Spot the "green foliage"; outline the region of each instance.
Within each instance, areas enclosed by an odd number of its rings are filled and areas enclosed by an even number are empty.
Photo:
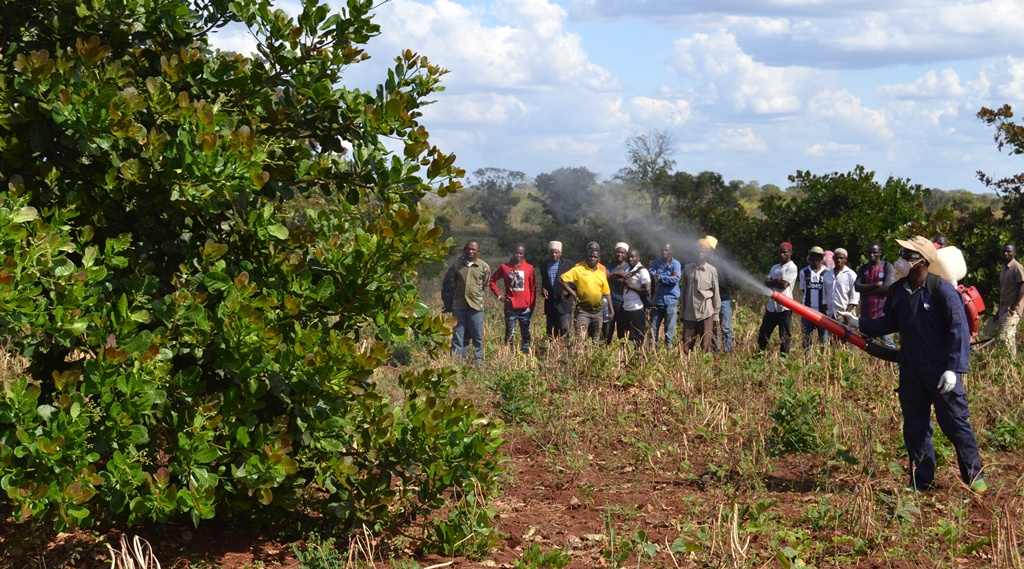
[[[552,549],[545,553],[538,544],[534,543],[524,552],[521,559],[514,560],[513,569],[562,569],[572,562],[572,556],[563,549]]]
[[[823,443],[819,432],[831,430],[831,419],[822,412],[821,392],[811,389],[796,390],[794,378],[787,377],[782,380],[782,392],[776,401],[775,408],[769,415],[773,422],[768,443],[770,453],[775,457],[793,453],[815,452],[821,449]],[[826,427],[822,429],[819,423],[825,423]]]
[[[333,537],[324,539],[314,532],[309,535],[302,547],[292,544],[292,550],[296,558],[299,569],[342,569],[347,567],[345,555],[338,551]]]
[[[493,234],[500,236],[508,227],[511,210],[519,203],[519,197],[513,194],[514,189],[526,179],[523,172],[513,171],[497,168],[482,168],[473,172],[476,180],[472,187],[476,193],[476,201],[470,207],[470,211],[484,219],[491,229]],[[508,245],[499,242],[499,246]]]
[[[593,213],[593,208],[597,199],[593,187],[596,181],[597,175],[584,167],[560,168],[548,173],[539,174],[534,181],[540,196],[537,200],[543,205],[544,212],[550,215],[557,227],[577,225],[585,221],[588,215]]]
[[[295,19],[259,0],[194,4],[183,0],[126,0],[110,3],[10,1],[4,15],[23,24],[4,37],[0,76],[0,332],[11,349],[31,362],[25,374],[0,384],[0,482],[18,517],[52,519],[58,528],[90,524],[106,516],[137,523],[186,515],[196,524],[224,511],[249,510],[280,517],[290,510],[317,511],[344,529],[366,524],[376,535],[392,531],[443,506],[451,492],[491,491],[503,426],[488,421],[467,401],[452,395],[454,370],[430,369],[402,374],[394,401],[370,377],[390,356],[390,345],[415,339],[430,354],[442,353],[448,332],[447,322],[419,300],[415,281],[420,263],[444,258],[440,230],[422,222],[418,202],[429,194],[445,195],[460,188],[454,158],[433,147],[418,117],[445,72],[411,51],[403,52],[373,93],[340,88],[343,70],[365,58],[361,46],[378,32],[366,0],[350,0],[340,14],[309,0]],[[219,52],[208,47],[208,31],[230,22],[241,22],[260,40],[258,58]],[[398,154],[386,150],[385,137],[402,145]]]
[[[493,524],[493,520],[497,513],[495,508],[484,503],[482,498],[476,491],[470,491],[451,509],[446,517],[439,516],[432,520],[431,527],[434,539],[424,550],[427,553],[440,553],[447,556],[463,556],[473,558],[479,558],[500,542],[502,535]]]
[[[989,444],[996,449],[1003,451],[1017,451],[1024,448],[1024,420],[1018,417],[1008,416],[998,419],[993,429],[983,433],[988,439]]]
[[[994,189],[1004,200],[1004,217],[1009,227],[1013,228],[1013,241],[1024,242],[1024,211],[1024,173],[996,180],[979,171],[977,176],[985,185]],[[1017,155],[1024,154],[1024,127],[1012,120],[1014,116],[1011,106],[1007,104],[995,110],[983,107],[977,115],[980,120],[995,128],[994,139],[999,150],[1007,149],[1010,154]]]
[[[805,251],[815,245],[834,247],[843,246],[851,253],[853,265],[857,254],[864,251],[871,241],[879,241],[892,253],[896,253],[893,238],[906,236],[905,224],[926,219],[922,201],[930,191],[901,178],[889,177],[884,184],[875,181],[875,173],[858,166],[847,174],[833,173],[820,176],[802,170],[788,177],[802,197],[793,199],[767,198],[761,201],[761,209],[773,237],[764,246],[763,258],[774,258],[769,252],[780,239],[792,241],[795,251]]]

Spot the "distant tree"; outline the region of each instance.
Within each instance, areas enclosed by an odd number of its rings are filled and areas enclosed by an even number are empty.
[[[483,218],[494,232],[507,228],[510,213],[519,201],[519,197],[513,194],[516,187],[525,181],[526,176],[523,172],[491,167],[476,169],[473,174],[475,179],[471,186],[476,189],[477,195],[476,201],[470,207],[471,212]]]
[[[675,141],[673,135],[661,130],[654,130],[648,133],[631,136],[626,142],[629,166],[622,168],[616,175],[616,179],[633,184],[637,190],[644,193],[649,199],[651,216],[655,220],[660,220],[662,203],[666,196],[667,185],[671,183],[670,173],[676,164],[672,157],[675,152]]]
[[[1024,173],[1000,179],[994,179],[979,170],[977,176],[986,186],[994,189],[1003,199],[1003,209],[1004,219],[1013,230],[1013,239],[1019,244],[1024,236]],[[988,125],[995,127],[994,139],[1000,152],[1006,147],[1010,153],[1016,155],[1024,154],[1024,127],[1011,120],[1014,116],[1010,105],[1004,105],[997,110],[982,108],[977,116]]]
[[[545,212],[551,216],[557,226],[577,225],[584,221],[590,206],[595,202],[596,196],[593,187],[597,178],[596,174],[583,167],[567,168],[562,167],[549,173],[540,174],[536,177],[535,184],[540,196],[537,200],[541,202]]]
[[[906,236],[906,224],[926,220],[923,200],[931,191],[907,180],[891,177],[883,184],[875,180],[875,173],[859,165],[847,174],[834,173],[821,176],[800,170],[789,179],[800,198],[769,197],[762,200],[763,224],[771,235],[792,241],[797,259],[811,246],[818,245],[828,248],[844,246],[855,260],[870,241],[881,241],[891,253],[895,253],[892,238]]]

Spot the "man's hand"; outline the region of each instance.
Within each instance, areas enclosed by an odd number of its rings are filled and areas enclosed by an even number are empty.
[[[953,390],[956,384],[956,375],[953,371],[947,370],[941,375],[940,380],[937,386],[940,394],[945,394]]]
[[[852,312],[840,311],[836,313],[842,323],[843,323],[848,327],[855,330],[859,328],[859,318],[855,316]]]

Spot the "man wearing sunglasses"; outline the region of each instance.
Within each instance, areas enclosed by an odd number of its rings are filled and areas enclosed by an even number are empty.
[[[895,240],[902,248],[895,272],[907,275],[893,283],[881,317],[858,319],[848,312],[840,313],[851,327],[858,327],[863,335],[874,337],[900,332],[898,395],[904,420],[903,434],[910,461],[910,486],[920,490],[933,488],[935,472],[935,455],[930,418],[933,405],[939,426],[954,446],[962,480],[974,492],[981,493],[987,490],[975,434],[969,422],[970,415],[962,375],[967,372],[970,351],[968,326],[960,294],[947,282],[928,272],[928,266],[937,259],[936,249],[930,240],[917,236],[909,240]]]

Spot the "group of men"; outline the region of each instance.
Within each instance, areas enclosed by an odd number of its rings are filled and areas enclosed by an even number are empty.
[[[910,486],[923,490],[934,486],[935,456],[930,417],[933,406],[938,424],[955,449],[961,478],[974,493],[987,491],[963,381],[970,357],[970,334],[960,293],[952,284],[928,271],[946,242],[940,235],[931,240],[918,236],[908,240],[895,240],[902,247],[895,265],[884,260],[880,243],[871,243],[866,250],[867,261],[857,272],[848,267],[849,253],[841,247],[830,253],[815,245],[807,252],[807,265],[799,271],[792,260],[793,246],[785,241],[778,246],[779,262],[771,268],[763,285],[793,300],[795,286],[801,303],[836,319],[862,334],[894,346],[891,334],[900,333],[898,396],[904,420],[903,431],[910,462]],[[672,244],[664,243],[660,257],[644,268],[638,250],[617,242],[610,268],[600,262],[600,247],[595,241],[588,244],[584,262],[574,263],[562,258],[562,243],[552,240],[539,273],[549,336],[567,336],[572,329],[591,338],[629,338],[638,345],[646,339],[648,322],[656,344],[663,328],[665,344],[673,343],[678,312],[684,317],[684,349],[713,349],[716,328],[722,332],[721,351],[731,351],[731,275],[727,264],[715,265],[716,238],[709,236],[697,241],[696,260],[683,266],[673,256]],[[521,243],[513,245],[511,258],[493,273],[479,257],[479,242],[471,240],[445,276],[442,293],[446,311],[452,311],[458,321],[452,339],[452,354],[465,359],[468,341],[473,342],[475,362],[482,362],[483,291],[488,287],[504,305],[506,342],[512,345],[516,326],[520,328],[522,352],[530,350],[530,320],[536,299],[536,277]],[[996,333],[1012,354],[1016,351],[1016,329],[1024,304],[1024,268],[1015,258],[1016,247],[1008,242],[1001,250],[1004,267],[1000,277],[1000,297],[997,312],[985,328],[987,334]],[[774,330],[778,329],[783,353],[790,349],[792,313],[787,307],[771,299],[758,332],[757,346],[764,351]],[[826,332],[801,319],[805,347],[825,339]]]
[[[550,241],[547,258],[539,268],[547,334],[554,338],[577,334],[582,337],[607,340],[627,338],[639,346],[650,336],[656,344],[661,341],[670,346],[674,343],[678,314],[682,313],[684,349],[689,350],[699,344],[706,352],[716,348],[726,352],[732,351],[731,309],[732,277],[726,265],[714,266],[717,239],[709,235],[696,243],[696,260],[684,266],[674,258],[672,244],[665,243],[658,258],[646,269],[641,261],[639,250],[622,241],[615,244],[609,265],[602,264],[600,244],[589,242],[583,261],[575,262],[562,257],[563,247],[559,241]],[[519,349],[526,354],[530,349],[530,322],[537,298],[535,268],[525,260],[525,246],[521,243],[513,244],[510,260],[492,273],[487,263],[479,259],[479,243],[474,240],[467,242],[461,257],[453,263],[446,274],[442,287],[445,310],[453,313],[457,320],[452,340],[452,354],[462,359],[466,357],[469,343],[473,344],[475,362],[482,362],[483,298],[488,287],[504,306],[505,342],[512,347],[517,325],[520,331]]]

